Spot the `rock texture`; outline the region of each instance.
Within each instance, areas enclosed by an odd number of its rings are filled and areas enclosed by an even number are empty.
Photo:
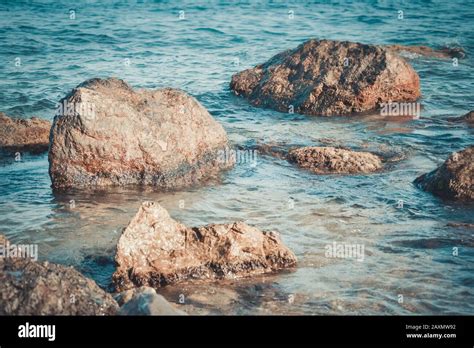
[[[51,123],[49,121],[33,117],[29,119],[12,119],[0,111],[0,149],[9,152],[24,152],[39,153],[47,151],[49,146],[49,136],[51,127]]]
[[[448,47],[444,47],[440,49],[434,49],[430,47],[426,46],[415,46],[393,45],[386,45],[385,47],[390,50],[396,53],[400,54],[409,53],[427,57],[440,58],[444,59],[455,58],[465,58],[465,52],[462,48],[458,47],[454,47],[452,48]]]
[[[474,146],[471,146],[462,151],[453,153],[449,157],[440,167],[429,173],[422,175],[415,180],[415,184],[423,189],[443,198],[450,199],[468,201],[474,201]]]
[[[302,44],[295,49],[278,54],[265,63],[233,75],[230,87],[238,95],[245,97],[255,106],[265,107],[284,112],[292,111],[303,114],[328,116],[353,114],[379,108],[382,102],[414,101],[420,97],[420,84],[418,75],[408,63],[397,54],[382,47],[357,43],[313,39]]]
[[[218,124],[200,103],[180,90],[171,89],[149,90],[134,90],[122,80],[111,78],[88,80],[77,87],[60,103],[65,106],[55,118],[51,134],[51,149],[49,154],[50,170],[53,187],[76,187],[136,184],[143,185],[153,185],[166,188],[192,184],[206,177],[216,174],[220,169],[230,167],[232,163],[224,163],[219,160],[218,151],[227,146],[227,135],[222,126]]]
[[[382,168],[382,161],[378,156],[367,152],[359,152],[343,149],[331,147],[303,147],[292,150],[288,153],[288,160],[302,168],[309,170],[314,173],[319,174],[328,174],[332,173],[339,174],[368,173],[376,171]]]
[[[144,202],[135,216],[124,230],[118,242],[116,256],[117,269],[113,277],[118,291],[146,285],[156,287],[191,279],[213,279],[234,278],[272,272],[296,265],[296,256],[284,246],[275,232],[264,232],[240,222],[191,228],[187,227],[171,218],[166,210],[154,202]]]
[[[120,309],[118,314],[121,315],[187,315],[186,313],[176,308],[171,304],[162,296],[156,293],[155,289],[148,287],[140,287],[142,288],[124,291],[121,296],[127,300]]]
[[[118,309],[118,305],[112,297],[97,286],[95,282],[85,277],[72,268],[46,262],[38,262],[24,258],[0,257],[0,315],[114,315]],[[0,234],[0,247],[5,246],[7,242],[4,236]]]

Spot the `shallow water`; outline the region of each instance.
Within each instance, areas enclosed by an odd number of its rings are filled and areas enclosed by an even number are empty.
[[[317,4],[249,2],[237,6],[214,2],[160,3],[148,1],[78,1],[73,8],[67,1],[1,1],[0,12],[0,110],[14,116],[52,119],[56,102],[80,82],[92,77],[118,76],[138,88],[179,87],[197,98],[226,129],[233,145],[245,147],[268,141],[295,145],[334,144],[397,155],[401,160],[392,163],[385,171],[371,175],[315,176],[278,159],[258,155],[257,164],[241,163],[223,175],[219,182],[175,192],[160,193],[150,189],[119,188],[99,191],[53,192],[49,184],[47,155],[23,157],[21,163],[7,157],[0,161],[0,230],[16,243],[39,243],[40,258],[77,267],[105,288],[110,288],[114,248],[120,232],[144,200],[158,200],[173,217],[190,226],[242,220],[259,227],[278,231],[300,260],[296,270],[276,275],[206,286],[195,283],[172,286],[159,290],[171,301],[181,304],[191,314],[474,314],[474,238],[472,228],[446,226],[451,222],[474,223],[473,205],[446,202],[416,188],[411,182],[420,174],[434,169],[452,152],[473,144],[474,134],[464,125],[447,120],[473,109],[474,7],[462,1],[413,3],[409,2],[373,1],[362,4]],[[321,118],[287,114],[255,108],[230,93],[228,86],[232,74],[266,60],[283,49],[292,48],[310,37],[377,43],[426,44],[432,46],[461,45],[469,56],[454,67],[452,61],[420,58],[411,61],[421,78],[423,108],[420,120],[399,120],[372,115],[349,118]],[[365,260],[325,258],[325,246],[334,242],[365,245]],[[399,9],[404,11],[404,20],[397,19]],[[396,208],[400,198],[405,202],[403,208]],[[70,19],[70,9],[75,10],[76,19]],[[180,11],[184,11],[185,20],[179,20]],[[455,246],[460,255],[453,256]]]

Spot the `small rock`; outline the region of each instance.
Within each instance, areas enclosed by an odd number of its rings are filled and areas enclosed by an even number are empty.
[[[378,109],[382,103],[415,101],[421,96],[419,76],[410,65],[399,55],[382,47],[344,41],[318,40],[312,39],[293,49],[278,54],[265,63],[233,75],[230,87],[235,94],[245,97],[255,106],[270,108],[283,112],[293,112],[310,115],[321,115],[325,116],[346,115]]]
[[[446,224],[448,225],[446,226],[450,227],[461,228],[474,229],[474,223],[470,223],[456,222],[451,222]]]
[[[175,308],[162,296],[156,293],[155,289],[148,287],[142,287],[140,288],[126,291],[123,298],[127,299],[118,312],[119,315],[188,315],[185,312]]]
[[[469,112],[463,116],[462,115],[462,119],[471,125],[474,125],[474,111],[471,111]]]
[[[123,306],[126,303],[132,299],[135,294],[137,290],[138,289],[130,289],[117,293],[113,294],[114,301],[115,300],[118,304],[119,306]]]
[[[0,111],[0,150],[8,152],[28,152],[38,154],[47,151],[49,146],[49,139],[51,124],[49,121],[33,117],[29,119],[12,119]]]
[[[421,188],[443,198],[466,201],[474,201],[474,146],[470,146],[464,150],[451,154],[447,160],[438,168],[429,173],[420,176],[413,182]]]
[[[446,59],[453,58],[465,58],[466,55],[464,50],[459,47],[454,47],[452,48],[448,47],[444,47],[440,49],[434,49],[427,46],[415,46],[393,45],[386,45],[385,47],[390,50],[399,54],[406,52],[422,56],[429,57]]]
[[[37,262],[27,258],[11,257],[0,257],[0,315],[115,315],[118,309],[116,301],[107,293],[97,286],[93,280],[87,278],[72,268],[46,262]],[[6,238],[0,234],[0,247],[8,245]]]
[[[466,122],[469,126],[473,126],[474,124],[474,111],[471,111],[466,114],[462,116],[453,118],[450,118],[450,120],[462,122]]]
[[[123,232],[118,242],[116,256],[117,269],[113,277],[114,282],[118,291],[141,286],[148,285],[154,288],[185,280],[200,279],[210,280],[241,277],[272,272],[296,265],[296,257],[288,248],[284,246],[276,232],[263,232],[242,222],[190,228],[172,219],[164,208],[154,202],[144,202],[137,213]]]
[[[314,173],[319,174],[328,174],[332,173],[339,174],[368,173],[376,171],[382,168],[382,161],[378,156],[367,152],[361,152],[331,147],[303,147],[297,149],[291,150],[288,155],[288,160],[302,168],[309,170]]]

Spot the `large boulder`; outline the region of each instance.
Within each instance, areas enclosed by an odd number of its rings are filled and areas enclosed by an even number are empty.
[[[39,153],[47,151],[49,146],[49,136],[51,127],[51,123],[49,121],[33,117],[29,119],[12,119],[0,111],[0,150],[8,152],[22,152]]]
[[[446,161],[438,168],[429,173],[424,174],[415,179],[415,184],[421,188],[443,198],[466,201],[474,201],[474,146],[470,146],[464,150],[452,153]]]
[[[382,47],[344,41],[317,40],[312,39],[291,50],[278,54],[265,63],[233,75],[230,87],[238,95],[244,96],[255,106],[265,107],[284,112],[292,111],[309,115],[322,115],[327,116],[352,114],[380,108],[381,103],[416,101],[420,96],[420,84],[418,75],[406,61],[395,53]]]
[[[340,148],[328,147],[320,147],[308,146],[290,150],[288,154],[288,160],[293,163],[316,174],[342,174],[369,173],[382,169],[382,161],[377,155],[367,152],[359,152]]]
[[[188,185],[215,174],[221,169],[229,167],[233,164],[219,159],[220,149],[227,147],[227,135],[223,128],[196,99],[179,90],[169,88],[154,90],[134,90],[122,80],[110,78],[108,79],[91,79],[79,85],[62,101],[51,131],[51,147],[49,155],[50,166],[49,170],[53,187],[73,187],[135,184],[144,185],[153,185],[165,188]]]
[[[116,314],[118,307],[117,303],[110,295],[98,287],[94,281],[85,277],[71,267],[67,267],[47,262],[39,262],[23,257],[7,257],[5,249],[14,250],[20,247],[9,244],[3,235],[0,235],[0,246],[3,252],[0,258],[0,315],[111,315]]]
[[[190,228],[172,219],[164,208],[154,202],[144,202],[129,224],[124,230],[117,244],[116,258],[117,268],[113,278],[118,291],[146,285],[156,287],[191,279],[213,279],[234,278],[266,273],[294,266],[297,258],[288,248],[283,245],[277,233],[261,231],[242,222]]]

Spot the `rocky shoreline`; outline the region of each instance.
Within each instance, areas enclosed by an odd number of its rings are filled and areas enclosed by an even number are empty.
[[[61,106],[52,123],[34,117],[27,120],[13,119],[0,112],[0,150],[10,154],[15,152],[48,153],[50,177],[53,189],[62,189],[138,185],[166,189],[177,189],[201,183],[232,168],[235,160],[221,160],[220,152],[229,147],[229,141],[225,130],[196,99],[178,89],[135,90],[124,81],[116,78],[94,78],[81,83],[59,102]],[[188,227],[175,220],[157,202],[143,202],[135,215],[121,233],[115,254],[116,269],[112,279],[117,293],[109,294],[73,268],[51,263],[19,258],[0,258],[0,315],[186,315],[155,291],[167,285],[196,280],[216,282],[290,270],[297,266],[297,257],[281,240],[277,232],[263,231],[239,221],[195,227]],[[383,102],[415,102],[421,97],[419,76],[410,64],[398,54],[402,51],[437,58],[463,58],[465,53],[458,49],[435,50],[422,46],[378,46],[350,42],[313,39],[276,55],[266,62],[233,75],[229,86],[234,93],[247,99],[252,105],[289,113],[298,113],[314,116],[350,116],[379,109]],[[375,173],[384,169],[384,159],[375,153],[328,146],[307,146],[275,151],[268,146],[261,146],[261,152],[281,158],[316,175],[336,174],[351,175]],[[474,202],[474,146],[452,154],[439,168],[415,178],[414,185],[444,199],[466,202]],[[453,120],[473,124],[473,111]],[[8,240],[0,234],[0,245]]]

